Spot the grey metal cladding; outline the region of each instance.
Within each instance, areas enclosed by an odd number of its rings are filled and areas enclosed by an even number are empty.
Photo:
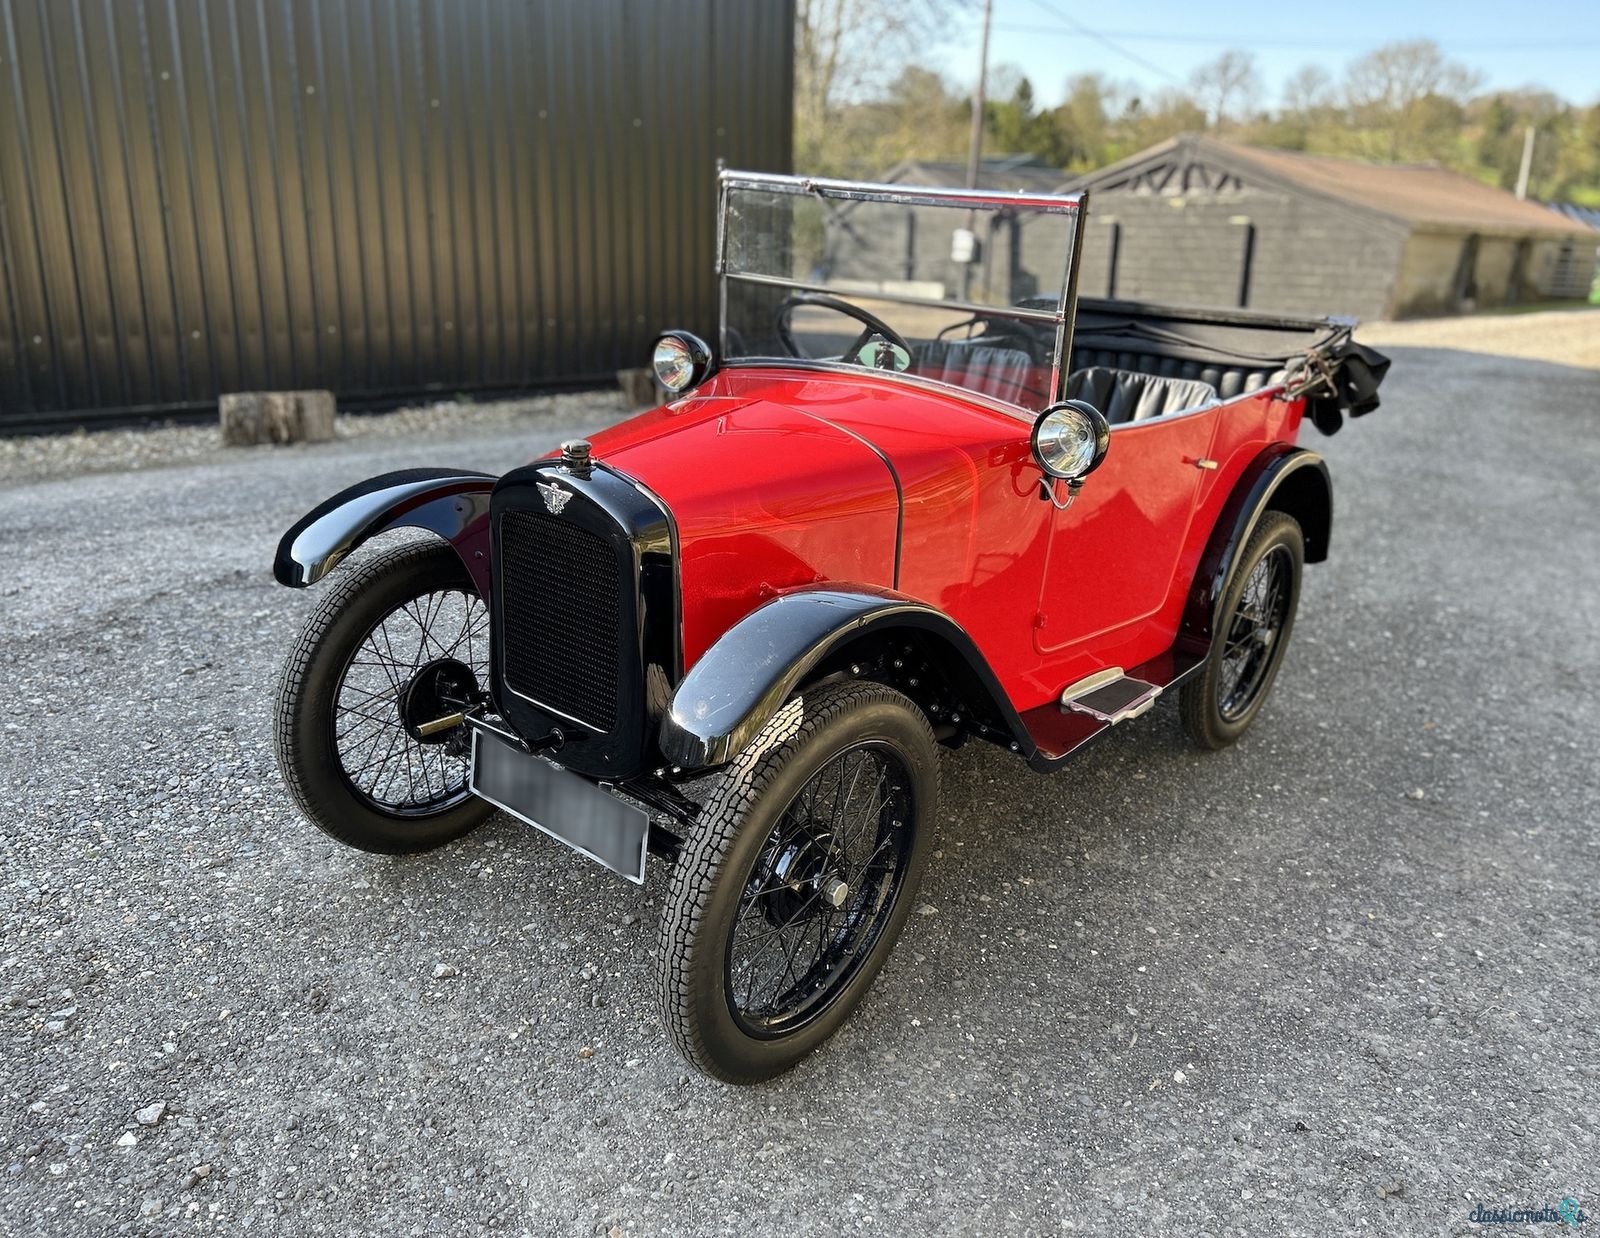
[[[142,413],[208,409],[221,391],[328,386],[348,400],[518,388],[602,379],[638,360],[661,327],[714,332],[715,161],[770,171],[790,170],[794,0],[459,0],[185,0],[0,0],[0,431]]]

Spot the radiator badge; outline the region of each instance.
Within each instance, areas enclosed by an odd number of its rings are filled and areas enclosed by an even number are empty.
[[[569,492],[547,483],[539,482],[537,488],[542,497],[549,512],[553,515],[560,515],[572,496]]]

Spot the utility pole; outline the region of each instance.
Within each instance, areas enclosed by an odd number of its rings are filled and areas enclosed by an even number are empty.
[[[992,12],[992,0],[985,0],[980,45],[980,61],[976,87],[973,97],[966,188],[976,189],[978,185],[984,121],[987,62]],[[972,263],[969,259],[962,267],[962,300],[968,299]],[[976,226],[976,211],[969,211],[966,231],[975,238]]]
[[[1515,195],[1518,199],[1526,199],[1527,191],[1535,145],[1536,133],[1534,125],[1530,123],[1526,128],[1520,168],[1516,186]]]
[[[981,155],[985,102],[988,51],[992,10],[992,0],[985,0],[980,47],[980,62],[976,88],[973,98],[967,176],[967,188],[977,188]]]

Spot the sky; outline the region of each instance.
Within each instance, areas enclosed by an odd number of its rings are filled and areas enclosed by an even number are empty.
[[[1067,77],[1095,70],[1152,94],[1161,87],[1185,84],[1192,69],[1232,47],[1252,51],[1265,89],[1264,103],[1275,107],[1282,82],[1304,63],[1316,60],[1337,80],[1348,61],[1386,42],[1427,37],[1439,43],[1448,57],[1483,72],[1486,90],[1538,85],[1582,106],[1600,102],[1600,0],[1501,0],[1346,0],[1322,5],[1267,0],[1144,0],[1127,5],[1091,4],[1078,0],[995,0],[989,64],[1014,64],[1029,78],[1041,106],[1059,103]],[[968,0],[969,9],[957,15],[931,66],[968,89],[976,73],[982,2]]]

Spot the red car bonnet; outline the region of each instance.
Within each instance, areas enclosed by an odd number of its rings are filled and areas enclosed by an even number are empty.
[[[699,393],[595,435],[594,457],[637,480],[661,498],[675,519],[679,541],[685,670],[692,665],[719,635],[758,605],[786,589],[823,581],[893,586],[900,513],[894,474],[870,443],[806,411],[713,380]]]

